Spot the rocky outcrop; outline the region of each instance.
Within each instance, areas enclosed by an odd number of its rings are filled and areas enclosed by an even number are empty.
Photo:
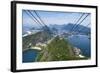
[[[78,56],[79,56],[80,53],[81,55],[81,50],[79,48],[75,47],[74,48],[73,50],[75,55]]]

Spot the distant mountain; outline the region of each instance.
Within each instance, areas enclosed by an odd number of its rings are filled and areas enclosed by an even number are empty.
[[[61,28],[69,31],[72,31],[83,33],[90,33],[90,28],[87,27],[82,25],[77,24],[77,26],[73,26],[76,24],[72,24],[70,23],[68,24],[62,27],[64,28]],[[72,27],[74,27],[73,30],[72,29]]]
[[[75,24],[69,23],[69,24],[62,24],[62,25],[57,25],[57,24],[54,24],[54,25],[52,23],[49,27],[52,30],[52,32],[56,30],[56,31],[60,31],[61,32],[61,31],[72,32],[73,31],[73,32],[78,32],[78,33],[85,33],[85,34],[90,34],[90,28],[86,27],[82,25],[79,25],[77,24],[78,26],[74,26]],[[74,30],[73,27],[74,27]],[[54,30],[54,29],[56,29]],[[72,29],[73,29],[73,30]]]
[[[23,34],[24,34],[28,31],[41,30],[45,30],[47,32],[51,33],[55,33],[60,32],[58,33],[68,32],[72,32],[84,34],[90,34],[91,29],[88,27],[82,26],[84,25],[78,25],[77,23],[78,26],[75,26],[76,24],[68,23],[70,24],[60,24],[62,25],[55,24],[51,24],[46,27],[46,26],[39,27],[33,26],[29,27],[31,26],[23,26]],[[74,27],[74,28],[73,29],[73,27]]]
[[[42,28],[41,27],[31,26],[23,26],[22,29],[23,36],[25,33],[26,35],[28,31],[32,32],[33,30],[37,31],[35,30],[42,30]]]

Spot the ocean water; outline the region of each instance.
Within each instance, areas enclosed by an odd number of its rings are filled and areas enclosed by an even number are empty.
[[[23,59],[22,59],[24,64],[25,61],[25,63],[28,62],[34,62],[36,57],[38,53],[38,51],[36,50],[30,49],[23,52]]]
[[[81,51],[84,56],[91,57],[91,39],[89,39],[89,37],[85,35],[75,35],[68,37],[69,42],[74,46],[81,49]]]

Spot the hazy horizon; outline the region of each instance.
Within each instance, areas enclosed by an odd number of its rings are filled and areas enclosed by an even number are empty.
[[[36,9],[36,11],[47,26],[56,24],[57,25],[69,24],[70,23],[75,24],[80,17],[83,13],[73,12],[61,12],[47,11],[37,11]],[[33,16],[28,13],[27,15],[27,12],[28,10],[23,10],[23,27],[25,26],[29,26],[29,27],[34,26],[38,26],[38,27],[42,25],[35,23],[31,17]],[[83,24],[79,24],[85,26],[91,22],[91,15],[90,15],[81,23]],[[34,12],[34,10],[29,10],[34,16],[38,19],[38,18]],[[88,14],[90,13],[84,13],[84,15],[81,19],[80,22],[83,18],[84,20],[84,17]],[[90,27],[90,26],[91,25],[87,26]]]

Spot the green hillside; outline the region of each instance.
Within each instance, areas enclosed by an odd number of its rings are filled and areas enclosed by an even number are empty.
[[[73,49],[73,47],[67,42],[69,41],[64,40],[66,39],[60,38],[58,36],[52,40],[49,44],[46,44],[48,45],[44,48],[43,49],[39,54],[36,59],[36,61],[58,61],[71,60],[76,60],[81,58],[75,56]]]

